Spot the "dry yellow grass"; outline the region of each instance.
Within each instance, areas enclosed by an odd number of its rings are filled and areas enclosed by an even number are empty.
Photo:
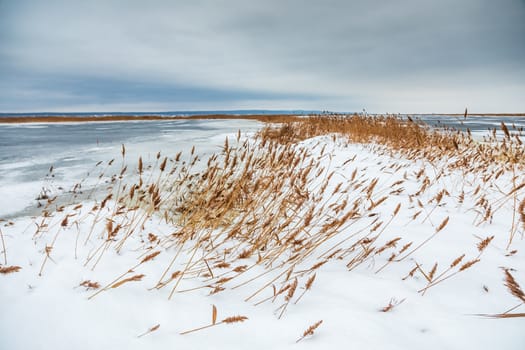
[[[308,327],[309,328],[305,330],[302,335],[296,342],[297,343],[305,338],[309,336],[313,336],[314,333],[317,328],[322,324],[323,320],[320,320]]]
[[[60,230],[77,225],[88,217],[92,222],[79,241],[96,243],[84,264],[93,270],[110,249],[120,253],[132,237],[142,242],[138,262],[103,287],[92,288],[86,280],[85,288],[98,289],[89,298],[131,282],[140,282],[144,274],[133,272],[144,264],[156,264],[157,283],[149,289],[169,291],[169,295],[204,288],[214,295],[252,283],[256,290],[245,299],[256,304],[279,301],[278,316],[283,316],[293,298],[296,304],[313,287],[316,275],[328,261],[342,261],[350,271],[382,259],[382,264],[373,270],[378,273],[392,265],[411,259],[421,248],[450,228],[448,215],[432,215],[445,201],[474,202],[479,224],[490,221],[493,214],[510,202],[525,227],[525,204],[516,200],[525,187],[518,181],[495,202],[486,198],[486,184],[504,174],[520,173],[525,163],[525,151],[507,127],[504,141],[475,142],[470,135],[451,131],[438,132],[416,121],[392,116],[374,117],[352,116],[278,117],[265,127],[251,140],[245,140],[240,135],[225,140],[222,151],[202,162],[194,149],[188,154],[177,153],[172,157],[157,155],[150,165],[139,158],[137,169],[128,169],[125,164],[126,150],[122,147],[122,167],[111,178],[107,194],[92,207],[87,216],[81,216],[79,206],[67,215],[51,211],[54,200],[49,199],[34,236],[40,237],[51,230],[48,226],[55,216],[59,221],[54,227],[57,232],[45,253],[44,262],[51,258],[52,248]],[[402,179],[385,184],[356,166],[336,185],[332,179],[334,172],[326,169],[323,160],[331,156],[322,143],[312,148],[301,146],[300,141],[326,135],[340,141],[366,144],[371,151],[383,155],[397,154],[408,160],[423,159],[433,165],[444,159],[455,159],[446,163],[448,169],[437,169],[434,178],[424,168],[412,170]],[[478,242],[473,256],[464,254],[440,264],[434,260],[424,269],[417,263],[404,279],[420,275],[424,276],[422,292],[463,272],[479,262],[492,241],[492,236]],[[425,197],[446,170],[478,175],[481,183],[475,191],[454,194],[441,187]],[[404,214],[409,222],[416,220],[429,221],[431,230],[425,233],[419,241],[407,242],[401,234],[384,238],[392,222]],[[144,233],[142,229],[151,218],[161,219],[174,229],[168,234]],[[217,323],[217,311],[214,306],[211,324],[181,333],[185,334],[220,324],[245,321],[245,316],[226,318]],[[392,157],[390,163],[384,165],[385,171],[398,171],[404,167]],[[199,286],[184,290],[180,287],[189,279],[200,281]],[[136,183],[126,183],[124,175],[132,171],[138,177]],[[409,193],[403,185],[410,180],[417,184],[417,190]],[[398,195],[406,195],[412,207],[400,203]],[[307,330],[302,338],[313,333],[321,321]],[[297,288],[305,289],[297,298]],[[246,279],[247,272],[258,271]],[[200,170],[196,170],[198,164],[206,164]],[[517,223],[508,244],[518,228]],[[113,161],[103,165],[109,168]],[[388,212],[382,210],[390,204]],[[359,229],[351,230],[355,224]]]
[[[316,136],[334,133],[348,137],[350,142],[361,143],[373,143],[385,145],[393,150],[401,152],[409,157],[424,157],[430,160],[451,156],[458,157],[455,166],[470,167],[486,166],[493,162],[497,162],[508,165],[514,164],[525,165],[525,151],[518,136],[520,132],[517,128],[513,134],[503,122],[501,126],[506,138],[503,142],[496,139],[495,135],[482,142],[475,142],[470,133],[463,133],[453,130],[436,130],[431,128],[424,123],[411,118],[403,119],[397,116],[364,116],[360,115],[344,116],[322,116],[289,120],[276,128],[270,124],[260,133],[264,138],[276,140],[280,142],[294,142]]]
[[[0,266],[0,274],[9,274],[17,272],[22,268],[19,266]]]

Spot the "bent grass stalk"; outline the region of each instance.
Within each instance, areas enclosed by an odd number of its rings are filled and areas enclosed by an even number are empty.
[[[212,319],[212,323],[208,325],[181,332],[178,334],[183,335],[191,333],[209,328],[223,324],[228,324],[239,323],[243,322],[248,319],[246,316],[234,316],[228,317],[218,322],[216,322],[216,311],[215,305],[213,309]]]
[[[3,233],[1,229],[0,230],[0,237],[2,244],[2,250],[4,258],[4,265],[7,265],[7,250],[4,239]]]
[[[300,338],[296,340],[296,344],[297,343],[301,341],[307,337],[312,336],[313,336],[315,331],[323,322],[323,320],[320,320],[310,326],[305,330]]]

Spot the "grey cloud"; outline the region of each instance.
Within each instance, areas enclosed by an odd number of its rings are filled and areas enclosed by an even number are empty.
[[[456,110],[467,104],[472,104],[482,110],[525,110],[525,103],[515,96],[525,93],[525,41],[525,2],[516,0],[489,1],[485,0],[442,1],[414,0],[390,1],[382,0],[343,0],[191,1],[37,1],[21,0],[14,2],[0,2],[0,73],[8,72],[9,83],[0,85],[1,93],[12,84],[22,90],[21,79],[35,89],[44,88],[38,77],[71,77],[71,79],[46,79],[48,89],[70,96],[70,102],[78,95],[89,96],[92,103],[108,103],[112,97],[122,107],[128,100],[170,104],[171,91],[179,91],[181,98],[196,105],[231,104],[232,108],[238,105],[284,103],[315,105],[320,109],[359,110],[363,107],[378,111],[418,112],[436,108],[440,111]],[[117,85],[130,81],[135,88],[121,95],[107,94],[105,98],[95,91],[119,91]],[[0,107],[10,105],[0,97]],[[79,95],[80,86],[87,92]]]
[[[266,101],[276,103],[293,100],[307,100],[316,101],[319,97],[312,95],[290,93],[286,94],[267,92],[253,92],[244,90],[222,89],[217,89],[184,85],[135,81],[122,78],[101,78],[79,75],[66,75],[28,74],[21,72],[14,74],[4,72],[4,79],[0,84],[0,90],[5,89],[4,97],[5,101],[0,100],[0,110],[16,109],[17,104],[30,101],[33,106],[33,112],[37,108],[42,108],[46,111],[51,111],[47,100],[53,100],[62,104],[83,105],[89,105],[95,101],[104,112],[113,105],[125,106],[127,102],[132,106],[130,110],[136,107],[136,102],[146,102],[150,105],[155,103],[169,109],[173,109],[170,105],[186,109],[196,109],[191,104],[201,104],[204,100],[207,104],[220,103],[226,108],[228,103],[235,104],[241,101]],[[12,87],[16,80],[16,90]]]
[[[287,68],[297,67],[297,57],[288,61],[287,57],[302,56],[300,68],[315,68],[336,74],[343,72],[355,74],[364,69],[367,74],[385,74],[397,76],[416,69],[424,71],[442,68],[457,70],[474,66],[484,67],[502,64],[523,68],[523,57],[525,45],[519,40],[525,29],[522,19],[525,13],[520,3],[506,8],[497,2],[447,1],[409,1],[383,2],[373,1],[355,2],[339,1],[322,2],[323,6],[302,11],[300,2],[294,2],[293,6],[276,6],[276,11],[288,15],[282,20],[266,16],[254,22],[248,16],[230,24],[230,30],[235,32],[237,28],[243,28],[243,38],[248,42],[263,43],[263,51],[271,51],[283,58]],[[346,8],[340,4],[349,4]]]

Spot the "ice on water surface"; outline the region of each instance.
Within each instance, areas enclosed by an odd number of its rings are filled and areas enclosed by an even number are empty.
[[[9,217],[22,213],[26,208],[37,205],[36,200],[43,190],[52,192],[69,191],[77,182],[86,177],[89,171],[100,161],[106,162],[114,158],[119,159],[122,145],[126,146],[126,162],[129,168],[135,166],[140,155],[146,161],[154,159],[159,151],[166,156],[172,156],[181,151],[186,152],[195,146],[200,154],[204,155],[217,152],[224,139],[224,135],[236,133],[240,129],[246,132],[255,130],[259,124],[253,121],[241,120],[169,120],[164,121],[143,121],[84,123],[65,123],[0,125],[0,192],[2,199],[0,203],[0,217]],[[48,172],[53,167],[52,175]]]

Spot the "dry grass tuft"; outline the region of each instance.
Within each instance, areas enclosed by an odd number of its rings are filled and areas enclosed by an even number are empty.
[[[6,266],[4,267],[0,267],[0,274],[9,274],[17,272],[22,268],[19,266]]]
[[[525,197],[520,203],[518,210],[518,211],[520,215],[520,219],[522,223],[523,230],[525,231]]]
[[[77,249],[90,249],[84,264],[93,271],[109,252],[137,251],[135,263],[102,287],[97,282],[83,281],[80,286],[96,290],[89,299],[130,282],[141,282],[144,276],[139,269],[147,269],[148,275],[158,272],[151,290],[163,290],[171,297],[176,293],[205,289],[212,295],[249,285],[256,289],[246,300],[256,300],[255,304],[281,302],[275,314],[282,317],[293,298],[296,304],[314,285],[317,273],[321,273],[326,263],[341,262],[350,270],[379,263],[375,273],[395,264],[401,264],[408,270],[417,259],[416,265],[403,280],[415,276],[414,283],[423,283],[420,293],[461,273],[478,262],[495,236],[476,241],[477,253],[466,262],[461,250],[456,251],[452,263],[427,256],[422,248],[442,232],[454,217],[442,219],[453,207],[473,204],[476,225],[489,223],[499,208],[513,206],[514,214],[512,236],[519,228],[519,219],[525,225],[525,199],[520,203],[525,187],[521,171],[525,166],[525,151],[514,139],[513,131],[506,127],[504,142],[493,137],[483,142],[474,141],[470,135],[450,130],[435,130],[413,119],[404,119],[394,116],[324,115],[305,118],[286,116],[260,121],[269,122],[253,139],[243,139],[240,134],[226,139],[220,152],[202,161],[194,148],[187,154],[177,153],[171,157],[159,154],[147,165],[141,157],[133,171],[135,181],[127,179],[126,150],[122,145],[122,165],[114,171],[113,159],[99,175],[100,183],[107,183],[107,191],[98,198],[89,213],[80,214],[80,207],[60,206],[50,199],[36,225],[35,239],[42,239],[53,230],[57,234],[46,242],[44,264],[49,259],[59,232],[77,227],[82,242]],[[380,174],[373,174],[359,163],[359,155],[350,156],[343,167],[332,167],[333,151],[329,148],[342,146],[348,143],[360,143],[384,164]],[[481,181],[473,186],[466,179],[459,194],[444,188],[442,179],[450,172],[461,173],[465,179],[473,177]],[[244,322],[246,316],[232,316],[217,322],[217,308],[213,305],[211,324],[180,333],[185,334],[221,324]],[[403,218],[410,224],[424,226],[423,236],[407,237],[398,233]],[[170,226],[170,233],[145,231],[146,225],[156,219]],[[512,187],[498,187],[494,179],[513,175]],[[507,287],[517,293],[521,290],[508,271]],[[325,143],[323,137],[304,145],[300,141],[328,134],[334,143]],[[402,302],[393,299],[380,311],[387,312]],[[310,327],[298,341],[312,334],[322,320]],[[495,187],[499,189],[501,198],[490,196]],[[410,168],[415,161],[424,161],[424,165]],[[155,259],[161,254],[170,259]],[[86,220],[91,228],[83,230]],[[4,245],[4,259],[7,266],[6,250]]]
[[[86,288],[86,290],[94,289],[92,290],[98,289],[100,288],[100,284],[97,282],[93,282],[89,280],[85,280],[78,285]]]
[[[317,328],[322,324],[323,320],[320,320],[310,326],[304,331],[302,335],[296,342],[297,343],[305,338],[309,336],[313,336],[314,333]]]
[[[386,306],[380,309],[381,312],[388,312],[392,310],[395,307],[399,305],[405,301],[405,299],[399,300],[392,298]]]
[[[477,247],[479,252],[483,252],[485,249],[490,243],[494,238],[495,237],[494,235],[489,237],[488,237],[483,240],[479,243],[478,243]]]
[[[505,285],[508,289],[511,294],[525,303],[525,294],[510,272],[509,269],[504,269],[505,277]]]
[[[519,285],[510,272],[510,269],[506,268],[503,268],[505,275],[505,282],[504,284],[512,295],[520,300],[520,304],[519,304],[504,312],[499,314],[480,314],[480,316],[502,319],[515,318],[525,318],[525,313],[513,313],[510,312],[525,304],[525,294]]]
[[[146,275],[142,274],[138,274],[128,278],[126,278],[118,282],[111,285],[111,288],[117,288],[122,285],[129,282],[135,282],[143,280],[141,279]]]
[[[479,259],[475,259],[470,261],[469,261],[461,266],[459,270],[459,271],[463,271],[471,267],[475,264],[479,262],[481,260]]]
[[[334,133],[348,137],[354,143],[375,143],[385,145],[391,149],[404,154],[412,158],[416,155],[432,161],[444,157],[457,157],[454,167],[475,168],[477,163],[488,165],[495,162],[506,165],[513,164],[525,165],[525,151],[518,136],[513,138],[506,125],[502,123],[501,128],[505,136],[505,143],[498,140],[495,135],[481,143],[474,141],[470,133],[464,134],[451,129],[439,130],[432,129],[424,123],[411,118],[405,119],[394,115],[378,116],[364,116],[355,114],[351,116],[341,115],[327,115],[291,120],[282,124],[278,127],[268,126],[261,132],[262,138],[275,140],[286,143],[295,142],[315,136]]]
[[[217,316],[217,309],[215,305],[213,305],[212,308],[212,323],[213,325],[216,324]]]
[[[436,231],[436,233],[441,231],[448,223],[449,221],[449,217],[446,217],[437,228]]]
[[[141,260],[140,264],[142,264],[152,260],[162,252],[159,251],[157,251],[148,255],[143,259]]]
[[[243,322],[248,319],[246,316],[232,316],[225,318],[219,322],[216,322],[216,308],[217,307],[213,306],[212,319],[212,323],[208,325],[196,328],[186,331],[179,333],[183,335],[191,333],[216,326],[220,325],[221,324],[228,324],[239,323]]]
[[[234,323],[243,322],[248,319],[246,316],[232,316],[226,318],[219,322],[222,323]]]

